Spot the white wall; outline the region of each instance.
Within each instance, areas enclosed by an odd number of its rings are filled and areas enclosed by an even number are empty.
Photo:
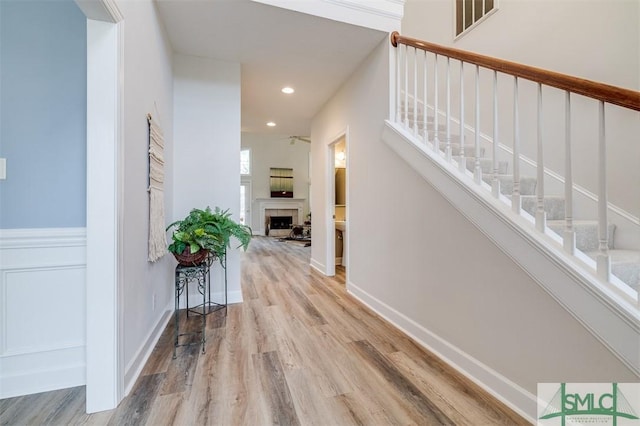
[[[454,8],[449,0],[410,0],[406,2],[402,28],[402,34],[432,42],[534,66],[634,90],[640,89],[640,2],[631,0],[566,0],[547,2],[532,0],[500,0],[498,11],[466,35],[454,41]],[[617,107],[608,107],[606,112],[608,119],[607,127],[609,196],[611,202],[637,218],[640,217],[640,195],[637,184],[640,180],[640,170],[637,166],[640,150],[636,135],[640,134],[640,123],[637,113],[628,113]],[[575,96],[573,102],[574,182],[593,193],[597,193],[597,103]],[[548,107],[545,112],[545,166],[563,175],[564,107]],[[535,160],[536,125],[535,120],[535,88],[522,82],[520,99],[523,154]],[[513,131],[510,127],[512,120],[511,80],[504,78],[499,82],[501,89],[501,143],[511,146]],[[473,117],[473,84],[472,67],[468,66],[466,83],[468,97],[465,117]],[[481,116],[483,132],[492,135],[492,116]],[[549,90],[544,93],[545,98],[563,100],[560,91]],[[454,92],[453,116],[458,116],[457,96]],[[490,106],[490,91],[481,90]],[[457,73],[458,64],[454,61],[452,70]],[[490,76],[486,76],[490,88]]]
[[[167,223],[172,218],[173,202],[173,189],[171,185],[173,171],[173,91],[171,47],[157,14],[155,4],[150,1],[119,1],[118,5],[125,19],[124,36],[124,106],[123,140],[124,151],[123,200],[124,208],[122,220],[124,233],[123,276],[124,325],[124,344],[125,390],[132,385],[152,350],[173,305],[173,259],[169,254],[154,264],[147,262],[148,251],[149,205],[147,192],[148,136],[147,112],[159,121],[165,133],[165,216]]]
[[[637,377],[616,358],[505,254],[383,143],[381,133],[388,105],[388,52],[387,40],[370,56],[312,121],[312,207],[314,214],[312,265],[321,268],[327,264],[325,235],[328,210],[327,145],[348,127],[349,161],[349,290],[370,303],[374,301],[380,306],[413,324],[415,329],[440,341],[452,352],[480,367],[481,373],[501,381],[511,388],[514,395],[524,395],[525,405],[517,408],[535,416],[535,402],[527,398],[535,394],[537,382],[580,382],[637,381]],[[474,377],[482,383],[486,377]]]
[[[258,198],[270,198],[270,167],[292,168],[294,177],[294,198],[305,199],[304,206],[304,219],[309,211],[309,167],[309,160],[310,144],[300,141],[291,144],[288,135],[281,135],[246,133],[242,133],[242,149],[249,148],[251,152],[252,169],[250,178],[252,190],[252,221],[250,225],[254,231],[261,229],[259,206],[253,201]]]
[[[175,170],[173,183],[174,197],[174,209],[173,220],[181,219],[193,208],[218,207],[230,210],[237,222],[240,203],[240,64],[178,54],[174,56],[174,119],[175,143],[174,148]],[[229,302],[242,302],[240,284],[240,256],[238,250],[230,250],[227,256]],[[219,267],[212,272],[212,282],[220,282],[221,272]]]

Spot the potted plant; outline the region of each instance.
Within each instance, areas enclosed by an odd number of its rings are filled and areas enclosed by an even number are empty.
[[[224,211],[217,207],[212,211],[209,206],[205,209],[192,209],[188,216],[181,220],[176,221],[167,226],[167,231],[173,228],[172,241],[168,249],[176,258],[181,265],[195,265],[204,261],[210,253],[222,261],[226,253],[227,248],[231,246],[231,237],[235,237],[240,242],[239,246],[246,250],[251,239],[252,233],[251,228],[233,221],[228,209]]]

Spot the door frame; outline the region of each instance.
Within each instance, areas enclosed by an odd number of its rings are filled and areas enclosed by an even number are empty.
[[[335,147],[340,141],[344,139],[347,165],[349,160],[349,128],[347,128],[331,139],[327,146],[326,155],[326,177],[325,186],[326,190],[325,195],[326,222],[325,226],[326,260],[325,275],[330,276],[335,276],[335,225],[334,221],[335,217]],[[346,190],[346,198],[347,202],[345,212],[346,217],[348,218],[349,200],[349,192],[348,188],[349,176],[349,169],[347,167],[346,176],[347,187]],[[349,233],[347,220],[346,230],[347,238],[343,238],[343,254],[348,248],[348,243]],[[349,257],[347,253],[347,264],[349,261]]]
[[[75,0],[87,18],[87,158],[86,281],[86,412],[91,413],[115,408],[124,396],[123,294],[122,289],[123,278],[122,263],[123,225],[122,221],[123,173],[122,143],[123,103],[124,18],[114,0]]]
[[[245,225],[249,226],[253,229],[253,217],[252,194],[252,181],[251,177],[247,176],[241,176],[240,186],[246,186],[248,192],[245,192]],[[247,216],[247,209],[249,213]]]

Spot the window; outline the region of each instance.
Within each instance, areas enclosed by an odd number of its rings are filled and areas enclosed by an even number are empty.
[[[250,149],[242,149],[240,152],[240,171],[241,175],[250,175],[251,173],[251,160]]]
[[[456,19],[456,36],[458,36],[470,28],[495,9],[494,0],[456,0],[456,9],[455,13]]]

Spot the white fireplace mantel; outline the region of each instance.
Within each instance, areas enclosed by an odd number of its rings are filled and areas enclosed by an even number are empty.
[[[304,203],[307,199],[293,198],[256,198],[255,201],[257,204],[258,211],[260,212],[260,223],[259,235],[265,235],[265,211],[268,209],[294,209],[298,211],[298,216],[299,220],[302,220],[303,214]]]

